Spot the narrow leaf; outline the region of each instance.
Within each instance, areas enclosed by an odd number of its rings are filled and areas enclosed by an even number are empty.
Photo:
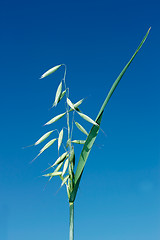
[[[96,122],[86,115],[82,113],[78,112],[77,112],[82,118],[91,123],[97,126],[99,125],[96,123]]]
[[[97,116],[96,121],[98,124],[98,126],[95,125],[92,127],[90,132],[83,147],[80,157],[74,179],[75,183],[74,188],[70,196],[70,197],[69,201],[72,202],[75,200],[77,192],[81,178],[84,168],[85,165],[90,152],[95,140],[99,130],[99,128],[102,118],[103,113],[106,106],[108,102],[116,88],[118,84],[122,78],[127,69],[128,68],[138,52],[144,43],[149,33],[150,29],[149,27],[149,29],[142,41],[135,52],[132,57],[126,65],[122,71],[113,84],[102,106]]]
[[[50,69],[43,74],[40,79],[41,79],[53,73],[57,70],[63,65],[61,64],[62,65],[58,65]]]
[[[78,129],[86,135],[88,136],[88,135],[87,131],[82,127],[84,126],[82,126],[77,122],[75,122],[76,125]]]
[[[48,125],[53,123],[62,118],[66,113],[61,113],[63,114],[60,114],[56,116],[46,123],[45,125]]]
[[[63,128],[59,134],[58,141],[58,153],[62,142],[63,136]]]
[[[53,106],[57,106],[57,105],[60,100],[60,98],[62,90],[62,81],[61,81],[57,89],[55,99]]]
[[[47,137],[48,138],[53,131],[54,130],[50,131],[44,134],[34,145],[37,145],[44,141]]]

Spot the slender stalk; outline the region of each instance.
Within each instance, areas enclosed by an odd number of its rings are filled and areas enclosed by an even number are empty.
[[[63,64],[65,68],[64,77],[63,76],[64,85],[66,92],[66,104],[67,118],[67,122],[68,136],[68,140],[71,139],[70,129],[69,114],[69,107],[67,103],[67,98],[69,98],[69,90],[66,86],[66,80],[65,82],[66,74],[67,69],[65,64]],[[69,154],[71,151],[71,140],[69,143]]]
[[[69,230],[69,240],[74,240],[74,202],[70,202],[69,204],[70,210],[70,215]]]

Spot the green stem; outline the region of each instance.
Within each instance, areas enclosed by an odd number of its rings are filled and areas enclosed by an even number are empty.
[[[70,210],[70,215],[69,230],[69,240],[74,240],[74,202],[70,202],[69,204]]]

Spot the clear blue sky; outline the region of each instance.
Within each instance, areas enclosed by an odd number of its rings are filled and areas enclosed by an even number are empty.
[[[42,240],[49,239],[64,240],[68,239],[68,205],[66,193],[64,187],[57,193],[61,182],[56,178],[48,184],[43,192],[47,179],[40,177],[44,169],[48,167],[48,163],[53,163],[57,157],[57,150],[55,146],[39,157],[33,164],[28,164],[37,154],[41,147],[22,149],[22,147],[33,143],[52,127],[43,127],[43,124],[62,110],[58,109],[49,110],[54,99],[55,92],[63,73],[63,69],[46,79],[38,79],[46,70],[58,64],[63,63],[67,64],[67,84],[70,89],[71,98],[74,103],[83,97],[87,98],[82,107],[82,111],[94,119],[113,82],[132,55],[150,26],[152,27],[148,39],[123,78],[111,99],[103,115],[102,128],[106,136],[101,131],[87,162],[75,204],[75,240],[100,240],[159,240],[160,234],[160,117],[160,79],[159,75],[160,65],[160,17],[159,13],[160,5],[159,1],[124,0],[120,1],[83,1],[30,1],[9,1],[1,1],[0,8],[0,66],[1,76],[0,99],[1,108],[0,169],[0,240]],[[57,128],[61,129],[63,121],[59,121]],[[85,127],[89,130],[90,124]]]

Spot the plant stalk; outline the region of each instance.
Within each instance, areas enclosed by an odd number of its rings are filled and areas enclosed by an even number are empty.
[[[69,240],[74,240],[74,202],[70,202],[69,204],[70,210],[70,215],[69,230]]]

